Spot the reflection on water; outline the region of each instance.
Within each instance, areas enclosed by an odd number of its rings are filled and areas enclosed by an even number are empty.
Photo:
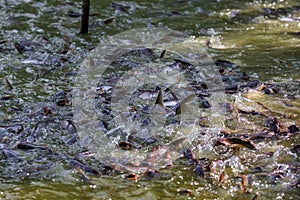
[[[91,33],[87,35],[79,35],[80,17],[76,17],[81,10],[81,1],[1,1],[0,10],[0,75],[1,81],[0,88],[0,180],[1,184],[0,197],[4,199],[56,199],[60,197],[71,199],[77,199],[160,198],[186,198],[187,189],[192,191],[188,198],[197,199],[297,199],[299,184],[299,132],[291,133],[291,126],[295,124],[299,126],[299,65],[299,28],[300,24],[299,3],[293,0],[281,1],[194,1],[124,1],[111,4],[109,1],[92,2]],[[199,161],[203,167],[205,179],[199,178],[187,159],[181,158],[175,161],[172,168],[161,169],[159,173],[138,174],[140,178],[137,182],[126,180],[123,172],[111,171],[90,155],[76,143],[76,131],[71,122],[72,118],[71,97],[70,91],[80,64],[89,51],[95,47],[108,35],[113,35],[133,28],[152,27],[167,27],[198,38],[201,44],[207,45],[206,49],[213,58],[231,61],[241,66],[237,73],[247,72],[250,77],[266,82],[270,88],[280,88],[279,94],[270,95],[264,94],[264,89],[255,94],[251,90],[242,94],[228,95],[233,107],[230,112],[223,131],[207,134],[214,137],[206,137],[204,133],[199,134],[191,148],[195,158],[207,158],[208,163],[203,159]],[[234,140],[222,140],[226,134],[233,138],[242,138],[244,142],[251,140],[257,150],[248,149],[245,143],[238,141],[242,147],[238,147]],[[89,173],[87,165],[104,173],[101,177]],[[277,135],[266,133],[266,127],[275,131],[279,129],[282,134]],[[74,159],[83,160],[85,165],[76,164],[70,165]],[[274,119],[269,119],[269,115],[279,117],[280,125]],[[9,88],[4,80],[8,80],[13,89]],[[202,125],[208,124],[203,117]]]

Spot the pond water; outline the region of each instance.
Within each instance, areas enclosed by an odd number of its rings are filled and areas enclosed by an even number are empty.
[[[300,98],[300,3],[295,0],[268,0],[250,1],[220,0],[212,1],[206,0],[148,1],[144,0],[128,1],[91,1],[90,32],[85,35],[79,34],[80,24],[81,1],[53,0],[0,0],[0,123],[0,199],[172,199],[298,199],[299,193],[300,167],[299,152]],[[77,73],[82,63],[92,49],[96,49],[107,41],[107,37],[142,27],[155,27],[172,29],[183,33],[205,50],[212,60],[222,60],[217,72],[227,71],[223,78],[236,78],[235,74],[247,73],[248,83],[257,80],[261,82],[250,90],[240,90],[226,94],[226,100],[233,108],[226,116],[226,120],[217,127],[207,130],[207,123],[204,116],[199,126],[179,129],[167,127],[159,136],[170,146],[174,145],[168,140],[172,133],[196,132],[189,147],[197,160],[184,158],[182,153],[172,160],[173,164],[166,167],[159,166],[155,171],[143,172],[127,165],[107,162],[89,152],[79,143],[73,123],[72,91]],[[112,85],[106,84],[128,67],[116,62],[117,71],[107,71],[107,78],[94,87],[106,86],[99,96],[103,98],[98,108],[105,110],[105,101],[110,98],[106,93]],[[166,57],[159,54],[163,48],[157,50],[142,52],[142,61],[174,65],[174,54],[167,52]],[[144,89],[138,88],[136,96],[153,92],[155,98],[159,94],[158,89],[149,84]],[[102,115],[103,126],[111,133],[115,126],[106,122],[110,115]],[[136,173],[139,179],[135,180],[128,180],[129,173]],[[137,107],[144,103],[144,98],[131,103]],[[224,60],[232,62],[229,67],[224,67]],[[204,178],[199,172],[199,165],[203,168]],[[152,144],[142,150],[153,148],[158,148]],[[175,60],[175,64],[186,65],[181,61]],[[104,146],[98,153],[107,151]],[[140,58],[128,57],[139,62]],[[168,97],[169,103],[174,103],[173,99]],[[126,156],[135,151],[128,150]],[[232,63],[240,66],[237,70]],[[160,57],[164,57],[163,61],[157,61]]]

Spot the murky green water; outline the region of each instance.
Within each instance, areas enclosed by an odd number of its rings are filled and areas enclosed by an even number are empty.
[[[255,140],[257,152],[244,147],[236,150],[217,149],[210,144],[215,142],[214,137],[203,137],[192,149],[197,158],[209,158],[210,168],[205,170],[205,179],[198,177],[187,159],[181,158],[175,162],[174,167],[170,169],[162,169],[158,177],[145,177],[141,173],[139,181],[128,181],[124,177],[127,173],[112,171],[99,176],[87,173],[90,181],[84,181],[84,177],[69,165],[75,157],[92,167],[101,171],[101,163],[92,157],[86,157],[77,143],[68,142],[73,138],[74,134],[67,125],[68,120],[72,120],[72,109],[66,99],[71,99],[68,92],[73,87],[75,74],[89,51],[97,46],[107,37],[130,29],[144,27],[165,27],[199,37],[201,42],[210,41],[209,47],[204,47],[214,59],[228,60],[241,66],[239,70],[260,81],[279,84],[281,88],[280,94],[269,96],[265,95],[248,97],[256,102],[260,102],[264,107],[251,104],[246,107],[238,94],[236,96],[237,107],[245,110],[249,108],[278,118],[284,123],[293,123],[300,126],[299,114],[300,46],[300,5],[297,0],[275,1],[188,1],[115,1],[123,6],[112,6],[110,1],[91,1],[90,33],[86,35],[79,35],[80,17],[70,17],[69,11],[80,13],[81,1],[70,1],[0,0],[0,106],[0,199],[7,199],[173,199],[297,199],[299,192],[299,150],[291,151],[300,142],[299,133]],[[266,116],[239,116],[234,112],[229,117],[228,127],[240,134],[256,133],[264,129]],[[18,52],[14,44],[24,40],[35,42],[27,45],[30,51]],[[39,146],[32,149],[19,148],[17,142],[25,142]],[[243,175],[247,177],[246,191],[241,190],[241,183]],[[177,191],[187,189],[193,192],[189,195],[182,195]],[[5,78],[13,85],[12,91],[5,83]],[[226,171],[224,181],[219,181],[222,171]],[[281,105],[283,100],[293,105],[293,107]],[[296,97],[290,100],[285,98],[288,93]],[[214,133],[218,137],[222,137],[218,133]],[[224,155],[217,151],[225,151]],[[51,114],[46,111],[49,107]]]

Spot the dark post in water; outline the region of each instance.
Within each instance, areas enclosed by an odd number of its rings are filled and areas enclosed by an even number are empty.
[[[82,14],[81,25],[81,29],[80,33],[84,34],[87,33],[88,33],[89,19],[89,14],[90,4],[90,0],[83,0],[82,9]]]

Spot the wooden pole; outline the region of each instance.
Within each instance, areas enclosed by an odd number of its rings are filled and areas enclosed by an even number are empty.
[[[80,33],[84,34],[88,33],[89,23],[89,14],[90,4],[90,0],[83,0],[82,9],[82,14],[81,25],[81,29]]]

